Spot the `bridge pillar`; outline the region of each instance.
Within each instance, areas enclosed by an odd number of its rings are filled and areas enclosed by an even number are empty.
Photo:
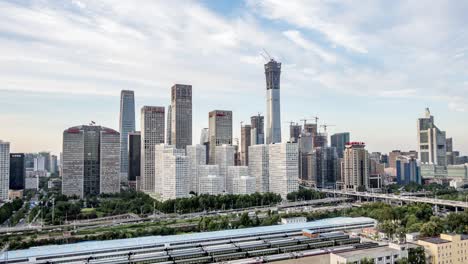
[[[455,212],[458,213],[458,207],[455,207]]]
[[[437,215],[438,211],[438,207],[437,204],[435,205],[434,206],[434,211]]]

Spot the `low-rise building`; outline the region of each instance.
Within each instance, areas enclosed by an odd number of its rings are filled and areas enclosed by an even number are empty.
[[[290,217],[288,218],[281,218],[281,223],[284,224],[303,223],[307,222],[307,218],[305,217]]]
[[[441,234],[440,237],[435,237],[418,240],[418,244],[424,247],[429,263],[436,264],[459,264],[468,263],[468,235],[450,234]]]
[[[330,253],[330,264],[342,264],[353,263],[360,264],[362,260],[367,259],[371,261],[376,264],[395,264],[398,260],[409,257],[408,256],[407,244],[395,244],[391,243],[387,246],[378,247],[374,248],[369,248],[342,252]]]

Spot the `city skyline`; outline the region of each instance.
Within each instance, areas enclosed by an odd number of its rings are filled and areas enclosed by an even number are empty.
[[[282,9],[281,3],[272,3],[268,6],[252,1],[231,3],[195,2],[189,1],[180,3],[180,14],[186,14],[193,23],[196,37],[187,30],[187,40],[198,40],[181,55],[190,57],[183,61],[174,56],[180,52],[174,29],[169,29],[167,42],[154,42],[161,37],[161,29],[140,16],[133,18],[137,25],[148,23],[148,28],[157,30],[158,35],[151,35],[142,27],[136,27],[124,22],[126,17],[123,10],[144,14],[159,8],[170,13],[176,8],[170,3],[143,2],[141,6],[113,5],[103,2],[101,7],[91,2],[77,1],[61,6],[49,1],[31,4],[8,1],[0,4],[1,17],[6,23],[0,26],[1,47],[5,52],[0,61],[5,73],[0,91],[0,121],[9,126],[2,126],[1,138],[11,143],[11,152],[38,152],[46,149],[58,154],[61,148],[61,133],[64,128],[94,120],[98,124],[118,130],[119,90],[134,90],[137,111],[144,105],[168,105],[170,101],[170,87],[177,82],[193,85],[193,122],[192,137],[197,143],[200,129],[208,126],[207,113],[214,109],[233,110],[233,136],[240,139],[240,121],[248,122],[250,117],[260,112],[265,115],[265,83],[262,66],[267,62],[259,55],[264,47],[282,65],[281,120],[295,120],[316,115],[320,117],[319,121],[333,124],[328,133],[350,132],[354,139],[366,142],[369,151],[389,152],[394,149],[417,149],[416,119],[422,117],[427,106],[437,119],[437,125],[453,139],[454,148],[466,155],[468,151],[468,139],[466,135],[466,81],[463,77],[466,62],[463,47],[468,40],[461,26],[465,23],[462,13],[468,9],[462,4],[436,3],[423,13],[413,5],[401,3],[384,18],[376,18],[377,11],[385,9],[385,5],[380,3],[369,5],[363,10],[344,5],[344,12],[350,14],[354,11],[378,23],[371,29],[365,29],[362,20],[344,17],[349,24],[340,24],[336,35],[331,34],[334,28],[320,28],[314,20],[307,26],[307,16],[317,12],[298,2]],[[19,28],[33,28],[25,17],[41,18],[40,13],[49,16],[52,22],[34,20],[39,30],[30,31]],[[317,2],[317,10],[329,10],[330,21],[340,22],[332,6]],[[433,25],[433,16],[442,17],[451,23],[451,30],[444,30],[446,25]],[[170,25],[179,15],[165,18],[157,15],[155,21],[164,25]],[[60,39],[54,34],[57,30],[76,33],[72,39]],[[422,34],[432,27],[447,33],[424,38]],[[110,51],[88,61],[81,54],[94,54],[110,47]],[[282,140],[288,139],[287,124],[282,123]],[[395,17],[402,16],[403,6],[409,13],[398,24]],[[115,12],[111,17],[103,12],[102,7],[108,7]],[[204,14],[207,21],[199,21],[194,14]],[[91,66],[92,71],[77,69],[78,65]],[[86,103],[87,109],[77,112],[75,107]],[[411,15],[417,16],[421,28],[414,24]],[[97,38],[89,44],[82,42],[92,36]],[[155,62],[161,62],[165,68],[154,68]],[[391,131],[392,141],[382,131]],[[321,13],[316,19],[329,21]],[[40,131],[33,138],[29,132],[34,130]],[[206,24],[214,27],[214,33],[210,33]],[[155,43],[162,43],[154,49],[148,48]],[[384,30],[390,36],[383,36],[378,30]],[[373,38],[385,37],[385,43]],[[407,37],[403,42],[392,38]],[[53,21],[60,22],[54,27],[50,26]],[[125,48],[126,44],[133,49],[129,52]],[[110,40],[117,40],[123,45],[118,45]],[[297,17],[291,16],[292,11],[298,13]],[[185,24],[175,23],[180,28]],[[62,48],[54,47],[59,42]]]

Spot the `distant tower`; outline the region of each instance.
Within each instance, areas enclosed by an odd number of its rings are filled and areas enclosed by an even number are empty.
[[[192,145],[192,86],[190,85],[174,84],[171,89],[171,145],[175,145],[176,148],[181,149],[185,149],[187,145]]]
[[[247,166],[249,161],[248,153],[248,149],[251,144],[251,125],[245,125],[241,126],[241,164],[245,166]]]
[[[419,152],[419,157],[422,163],[428,163],[443,166],[447,166],[446,136],[446,132],[441,130],[436,126],[434,122],[434,118],[427,107],[425,113],[425,118],[419,118],[417,125],[417,132]]]
[[[0,140],[0,201],[4,201],[8,199],[9,184],[10,162],[10,144],[11,143]]]
[[[251,145],[264,144],[264,116],[263,116],[259,114],[251,117],[251,134],[252,138],[251,141]]]
[[[349,142],[345,147],[344,156],[342,166],[342,178],[344,186],[342,187],[345,189],[357,191],[359,187],[367,189],[369,186],[369,156],[368,152],[365,148],[365,144],[362,142]]]
[[[122,90],[120,100],[120,116],[119,121],[120,143],[120,172],[122,180],[126,182],[128,177],[127,178],[128,170],[128,134],[133,131],[135,131],[135,110],[134,91],[126,90]]]
[[[232,134],[232,111],[219,110],[216,110],[209,112],[209,164],[215,164],[216,156],[216,147],[224,145],[232,145],[233,141]]]
[[[166,142],[164,142],[168,145],[171,145],[172,143],[172,127],[171,129],[172,123],[172,107],[170,104],[167,108],[166,129]]]
[[[343,158],[343,154],[345,147],[346,143],[350,142],[350,133],[348,132],[344,132],[342,133],[336,133],[332,135],[331,136],[331,146],[336,148],[337,153],[339,158]]]
[[[266,132],[266,144],[279,143],[281,142],[281,129],[280,106],[280,85],[281,63],[276,62],[273,58],[268,63],[264,65],[265,71],[267,93]]]
[[[128,156],[129,163],[128,170],[128,177],[129,187],[134,189],[139,190],[140,185],[141,181],[141,132],[130,132],[128,142],[129,147]]]

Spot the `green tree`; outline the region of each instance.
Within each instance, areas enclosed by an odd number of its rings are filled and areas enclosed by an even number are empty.
[[[426,264],[426,261],[424,249],[425,248],[419,247],[415,248],[410,248],[408,251],[408,263],[415,264]]]
[[[430,222],[424,223],[421,227],[420,232],[422,236],[427,236],[427,237],[439,235],[441,232],[440,230],[441,228],[437,223],[433,221],[428,221]]]

